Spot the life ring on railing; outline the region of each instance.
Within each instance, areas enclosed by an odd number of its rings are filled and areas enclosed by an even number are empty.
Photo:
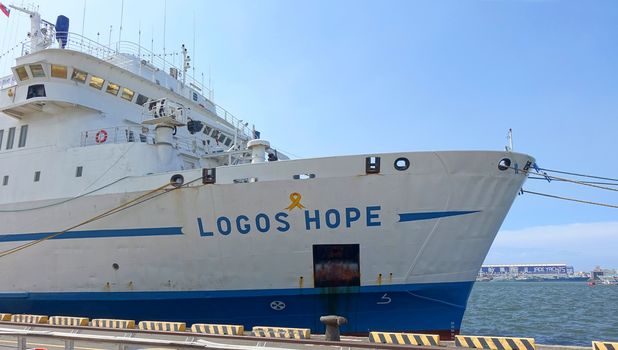
[[[103,143],[107,140],[108,136],[108,132],[102,129],[96,133],[95,140],[97,144]]]

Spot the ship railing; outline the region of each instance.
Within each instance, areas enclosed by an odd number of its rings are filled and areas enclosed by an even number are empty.
[[[81,131],[81,140],[80,144],[82,147],[87,146],[106,144],[112,143],[114,144],[135,142],[153,144],[155,143],[154,135],[147,128],[137,127],[117,126],[119,127],[109,127],[100,129]]]
[[[0,90],[14,86],[18,83],[17,82],[12,74],[7,76],[3,77],[0,77]]]
[[[105,45],[76,33],[68,32],[58,32],[57,35],[66,35],[67,37],[65,48],[71,50],[84,53],[106,61],[113,61],[113,64],[122,68],[129,68],[135,61],[129,57],[139,58],[141,64],[146,63],[166,73],[171,68],[180,74],[182,70],[166,59],[163,55],[154,53],[138,44],[127,41],[121,41],[115,44],[113,48],[111,43]],[[224,108],[212,102],[213,98],[212,91],[201,82],[196,79],[187,73],[185,86],[189,95],[194,91],[210,101],[215,107],[215,114],[233,127],[237,128],[242,136],[247,139],[251,139],[255,136],[252,130],[245,121],[239,119]],[[22,42],[22,55],[32,52],[31,41]],[[49,46],[53,48],[60,48],[60,44],[56,41]],[[157,82],[155,77],[148,78],[142,77]],[[124,54],[130,56],[125,58],[119,54]],[[174,78],[182,82],[182,76],[180,79]],[[191,100],[192,96],[185,96]]]

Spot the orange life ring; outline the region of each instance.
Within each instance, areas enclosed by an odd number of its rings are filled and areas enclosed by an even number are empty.
[[[97,144],[103,143],[107,140],[108,136],[108,134],[105,130],[101,130],[96,133],[95,140]]]

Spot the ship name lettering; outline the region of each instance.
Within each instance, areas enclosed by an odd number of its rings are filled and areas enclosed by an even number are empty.
[[[207,230],[207,223],[200,217],[197,218],[197,226],[200,236],[205,237],[211,237],[218,233],[219,235],[226,236],[235,233],[242,235],[246,235],[256,231],[260,233],[267,233],[273,231],[283,233],[287,232],[293,227],[288,219],[291,214],[284,212],[279,212],[272,216],[265,213],[259,213],[253,216],[241,214],[235,217],[219,216],[214,221],[213,230]],[[304,227],[306,231],[328,229],[336,229],[340,227],[350,228],[355,225],[364,225],[367,227],[372,227],[381,226],[380,215],[381,206],[368,206],[363,209],[352,207],[348,207],[342,210],[333,208],[325,210],[305,210],[302,215],[304,220]]]

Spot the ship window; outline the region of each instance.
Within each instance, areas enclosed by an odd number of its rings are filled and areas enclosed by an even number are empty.
[[[198,94],[195,92],[193,92],[192,95],[193,101],[198,101]]]
[[[51,67],[51,76],[57,78],[61,78],[66,79],[67,77],[67,67],[62,65],[56,65],[52,64]]]
[[[89,84],[90,86],[99,90],[101,90],[105,82],[106,81],[102,78],[97,76],[92,76]]]
[[[136,104],[143,106],[149,99],[149,98],[143,95],[139,94],[138,95],[136,100]]]
[[[46,76],[43,68],[41,64],[32,64],[34,65],[30,65],[30,70],[34,78],[40,77],[44,77]]]
[[[209,135],[211,133],[212,129],[212,128],[206,125],[203,131],[204,134]]]
[[[131,90],[127,88],[123,88],[122,94],[121,97],[126,100],[131,102],[134,96],[134,91]]]
[[[6,149],[8,150],[13,148],[14,139],[16,127],[13,127],[9,129],[7,140]]]
[[[225,142],[225,144],[224,142],[225,146],[230,146],[230,145],[232,141],[229,137]]]
[[[18,144],[18,148],[25,147],[26,143],[27,134],[28,130],[28,125],[22,125],[20,130],[20,134]]]
[[[34,178],[34,182],[39,182],[40,180],[40,176],[41,172],[39,171],[35,171]]]
[[[4,132],[4,130],[0,130],[0,151],[2,148],[2,144]]]
[[[226,136],[223,134],[219,134],[217,140],[219,142],[223,142],[225,140]]]
[[[3,186],[4,186],[8,185],[9,176],[7,175],[6,174],[3,178]]]
[[[106,89],[106,92],[111,94],[115,96],[118,94],[120,88],[119,85],[115,84],[116,83],[109,82]]]
[[[34,84],[36,85],[31,85],[28,87],[27,98],[28,99],[38,97],[44,97],[46,96],[45,87],[43,84]]]
[[[32,77],[35,78],[45,78],[45,71],[43,70],[43,66],[39,64],[31,64],[30,67],[30,72],[32,73]]]
[[[82,177],[83,172],[83,168],[82,166],[78,166],[76,169],[76,175],[74,176],[78,177]]]
[[[19,66],[21,67],[17,67],[16,70],[19,80],[22,81],[27,80],[29,77],[27,72],[24,66]]]
[[[78,82],[83,83],[85,83],[88,73],[85,72],[77,69],[73,69],[73,71],[71,79]]]

